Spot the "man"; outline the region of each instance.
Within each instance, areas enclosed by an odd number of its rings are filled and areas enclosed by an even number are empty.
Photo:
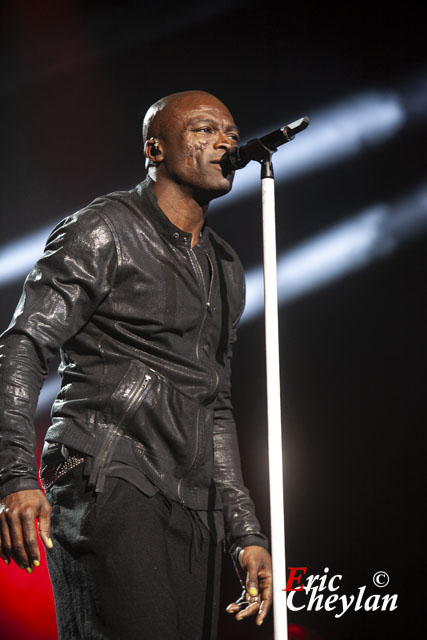
[[[40,538],[45,545],[54,593],[60,639],[79,638],[190,640],[215,638],[223,522],[232,557],[245,576],[244,599],[227,607],[239,620],[255,614],[257,625],[263,622],[271,603],[271,559],[242,478],[230,396],[230,352],[244,304],[244,274],[236,254],[205,224],[209,201],[230,191],[233,175],[222,175],[220,157],[238,141],[238,131],[228,110],[216,97],[202,91],[187,91],[158,100],[146,114],[143,130],[148,177],[133,190],[98,198],[86,208],[61,222],[51,233],[44,254],[27,279],[14,318],[1,340],[0,375],[1,556],[7,563],[12,559],[29,572],[40,563],[34,522],[38,518]],[[37,486],[32,419],[40,386],[47,371],[47,360],[61,348],[62,388],[54,404],[42,460],[41,478],[49,500]]]

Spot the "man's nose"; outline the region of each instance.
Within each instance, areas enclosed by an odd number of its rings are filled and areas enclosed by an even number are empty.
[[[229,149],[237,143],[234,140],[230,138],[228,134],[219,131],[214,144],[215,148],[224,149],[225,151]]]

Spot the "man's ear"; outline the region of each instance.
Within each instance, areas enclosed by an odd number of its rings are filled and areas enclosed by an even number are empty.
[[[150,137],[146,142],[144,151],[147,159],[151,165],[156,165],[163,160],[163,152],[160,143],[158,139],[154,137]]]

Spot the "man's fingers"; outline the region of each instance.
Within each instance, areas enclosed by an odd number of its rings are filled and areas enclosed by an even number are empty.
[[[242,609],[236,613],[235,618],[238,621],[240,621],[247,617],[251,616],[257,613],[259,609],[260,605],[259,599],[255,597],[250,599],[251,600],[247,602],[247,606]]]
[[[255,597],[258,595],[258,574],[259,566],[254,563],[251,563],[247,570],[246,589],[247,592],[250,596]]]
[[[7,522],[10,534],[12,553],[11,552],[12,557],[19,566],[26,568],[30,568],[30,561],[28,557],[24,541],[21,522],[18,511],[17,509],[11,508],[7,510],[6,517]]]
[[[51,515],[52,507],[46,499],[41,508],[39,518],[39,534],[42,541],[46,548],[50,549],[53,546],[51,538]]]
[[[226,611],[229,613],[237,613],[241,611],[244,611],[251,603],[248,599],[244,598],[245,599],[239,598],[238,600],[230,604],[226,607]]]
[[[31,508],[26,508],[21,514],[21,522],[23,535],[23,539],[27,554],[30,563],[28,566],[31,570],[34,563],[37,567],[40,563],[40,555],[37,540],[37,534],[35,518],[35,511]]]
[[[9,565],[12,551],[11,539],[8,526],[4,514],[0,518],[0,555],[5,562]]]
[[[256,625],[261,625],[267,615],[270,608],[272,604],[272,579],[270,576],[268,579],[264,579],[260,581],[262,593],[262,600],[261,604],[256,620]]]
[[[239,621],[245,618],[253,615],[257,613],[259,609],[260,605],[260,600],[258,596],[253,597],[248,594],[245,587],[240,597],[233,603],[229,604],[226,609],[227,612],[235,615],[235,619]]]
[[[26,568],[30,574],[35,566],[40,566],[40,555],[37,532],[36,519],[38,519],[40,537],[47,548],[52,548],[52,543],[50,537],[50,516],[52,509],[41,489],[32,489],[13,492],[5,497],[0,503],[0,555],[7,559],[11,558],[22,568]]]

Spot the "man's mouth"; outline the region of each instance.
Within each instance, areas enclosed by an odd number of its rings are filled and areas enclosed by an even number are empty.
[[[210,163],[216,165],[221,171],[224,178],[226,178],[230,179],[231,173],[225,175],[221,164],[222,157],[214,160],[211,160]]]
[[[222,167],[220,163],[220,159],[216,159],[218,160],[214,160],[210,162],[210,163],[214,165],[220,169],[222,172]]]

